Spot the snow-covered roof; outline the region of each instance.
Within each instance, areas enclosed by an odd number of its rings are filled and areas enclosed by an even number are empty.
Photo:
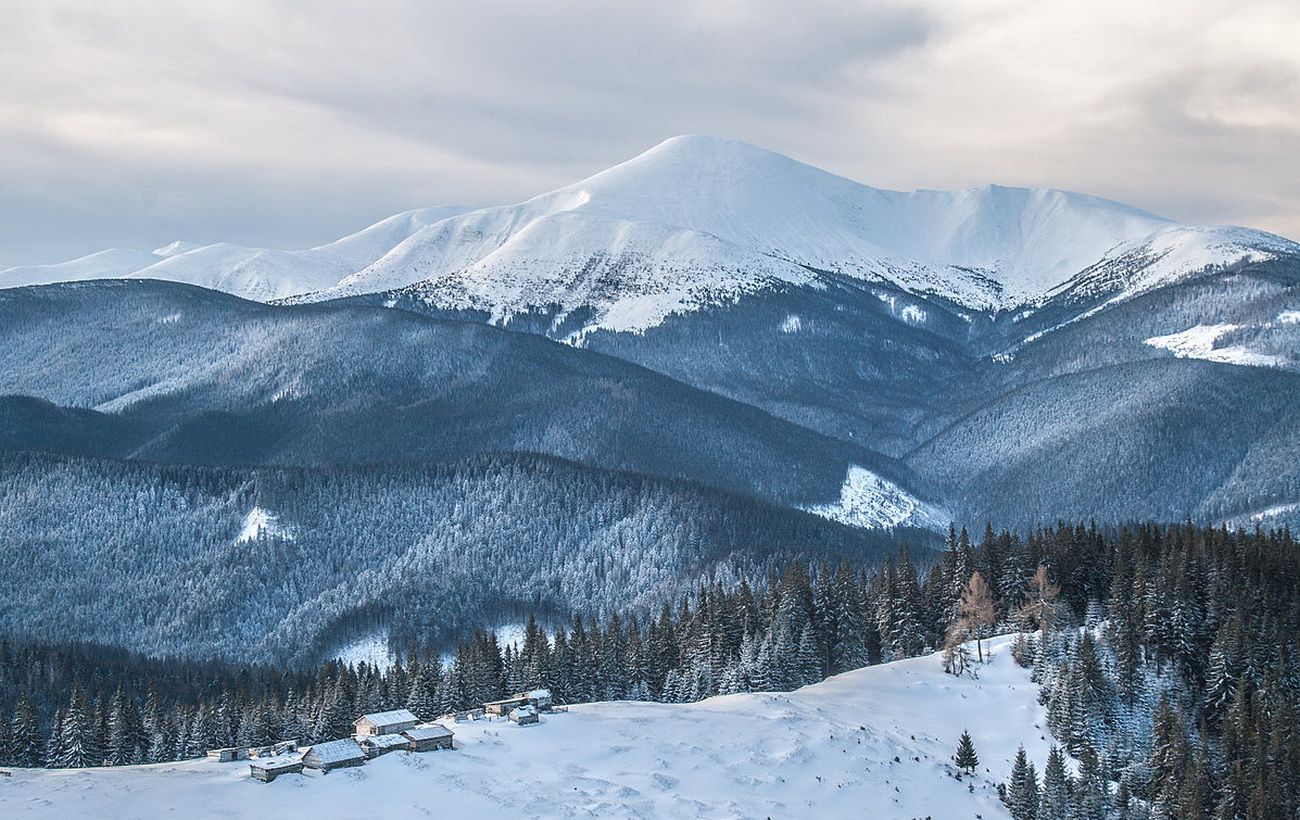
[[[354,721],[354,726],[364,721],[380,727],[402,723],[413,723],[418,722],[417,717],[407,709],[397,709],[383,712],[366,714]]]
[[[384,748],[405,746],[410,741],[403,734],[384,734],[360,738],[360,742],[365,745],[377,748]]]
[[[542,688],[529,691],[525,695],[527,698],[536,700],[543,699],[549,699],[553,696],[548,688]]]
[[[303,754],[312,754],[323,763],[328,763],[364,758],[364,751],[354,738],[345,738],[311,745]]]
[[[453,732],[449,729],[438,724],[415,727],[404,731],[402,734],[413,741],[427,740],[453,736]]]
[[[250,766],[257,769],[266,770],[276,770],[296,766],[302,762],[302,754],[286,754],[277,756],[258,758],[250,761]]]
[[[538,710],[533,705],[529,704],[518,707],[511,711],[521,716],[536,715]]]

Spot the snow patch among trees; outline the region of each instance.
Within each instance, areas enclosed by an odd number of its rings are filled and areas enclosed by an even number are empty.
[[[1241,329],[1239,325],[1225,323],[1208,325],[1201,324],[1180,332],[1146,339],[1145,344],[1170,351],[1179,358],[1194,358],[1217,362],[1249,366],[1265,366],[1276,367],[1284,365],[1286,360],[1281,357],[1256,351],[1244,345],[1217,346],[1219,339],[1228,334]]]
[[[293,532],[288,528],[280,526],[277,515],[260,507],[253,507],[245,517],[241,531],[237,537],[234,543],[245,543],[265,539],[293,540]]]
[[[827,504],[804,506],[805,511],[848,525],[866,528],[886,528],[903,525],[940,529],[945,518],[942,511],[920,500],[892,482],[862,467],[853,465],[849,469],[838,501]]]

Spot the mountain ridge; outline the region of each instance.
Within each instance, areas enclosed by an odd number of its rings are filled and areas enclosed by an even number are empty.
[[[573,340],[594,329],[640,332],[671,315],[732,302],[744,295],[786,286],[823,287],[827,273],[894,286],[912,294],[943,297],[970,309],[986,311],[1034,306],[1061,293],[1106,291],[1115,300],[1160,283],[1212,266],[1300,252],[1293,241],[1252,229],[1185,225],[1122,203],[1068,191],[987,185],[956,191],[895,191],[871,187],[748,143],[699,135],[668,138],[648,151],[569,185],[512,204],[475,209],[448,207],[404,212],[329,244],[302,251],[252,249],[226,243],[196,247],[175,243],[155,251],[107,251],[56,265],[0,269],[0,287],[102,277],[159,278],[211,287],[258,300],[322,301],[393,290],[441,309],[483,311],[497,324],[523,313],[551,309],[559,322],[581,315]]]

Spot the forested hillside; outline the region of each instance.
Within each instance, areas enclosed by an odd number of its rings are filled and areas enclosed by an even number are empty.
[[[978,542],[952,531],[940,560],[919,569],[905,551],[876,570],[794,562],[754,579],[712,580],[648,606],[612,610],[604,617],[576,614],[570,625],[548,633],[530,618],[521,643],[503,646],[485,630],[459,643],[449,664],[433,646],[415,647],[390,670],[328,662],[313,674],[176,661],[163,663],[105,649],[11,642],[0,646],[0,706],[8,711],[7,761],[20,765],[75,766],[193,757],[214,746],[263,743],[283,737],[326,738],[348,734],[357,713],[405,706],[425,718],[536,686],[548,686],[563,703],[624,699],[682,702],[727,693],[792,689],[856,667],[945,649],[943,664],[952,675],[979,676],[987,636],[1022,629],[1012,652],[1039,683],[1051,733],[1061,748],[1039,762],[1022,755],[1002,777],[1004,799],[1015,820],[1217,817],[1262,820],[1291,816],[1300,805],[1300,645],[1300,547],[1288,532],[1146,526],[1111,529],[1063,525],[1021,537],[989,528]]]
[[[747,405],[678,382],[622,360],[479,324],[437,320],[402,311],[353,306],[272,307],[189,286],[161,282],[96,282],[0,291],[0,398],[0,441],[0,450],[40,449],[185,464],[319,466],[440,461],[491,452],[538,452],[602,467],[692,480],[791,506],[834,501],[850,466],[856,464],[907,485],[907,468],[864,447],[829,438]]]
[[[566,613],[578,609],[600,612],[646,605],[690,588],[700,577],[735,578],[761,573],[774,560],[825,557],[869,565],[893,551],[898,535],[853,529],[804,513],[681,482],[594,470],[558,460],[522,455],[486,456],[444,465],[306,469],[216,469],[33,455],[0,455],[0,526],[7,549],[0,551],[0,597],[12,604],[0,613],[4,632],[54,640],[94,640],[150,653],[302,662],[314,660],[329,643],[361,630],[391,626],[397,641],[441,639],[524,610]]]

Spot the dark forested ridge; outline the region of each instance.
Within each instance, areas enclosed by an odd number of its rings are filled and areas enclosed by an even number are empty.
[[[701,577],[744,577],[763,570],[773,560],[828,558],[867,565],[892,552],[901,533],[869,532],[685,482],[597,470],[549,458],[521,454],[487,456],[441,465],[305,469],[295,468],[215,469],[28,454],[0,455],[0,545],[0,619],[6,632],[51,640],[80,639],[125,646],[151,654],[213,655],[242,660],[311,661],[348,632],[390,623],[399,641],[454,635],[507,614],[641,606],[689,588]],[[930,543],[928,536],[913,532],[913,542]]]
[[[710,580],[655,605],[583,617],[549,634],[530,618],[522,643],[503,647],[485,630],[459,643],[449,663],[432,646],[413,649],[391,670],[329,662],[310,673],[147,659],[100,647],[0,643],[0,708],[7,714],[4,753],[9,764],[69,766],[189,757],[217,745],[346,735],[356,713],[405,706],[425,718],[531,687],[548,686],[562,703],[625,698],[675,702],[731,692],[790,689],[848,669],[946,647],[944,663],[956,674],[978,674],[970,640],[1022,629],[1014,653],[1040,684],[1052,734],[1077,763],[1073,775],[1060,754],[1039,762],[1018,758],[1003,790],[1014,818],[1236,818],[1262,820],[1292,816],[1300,805],[1300,547],[1289,532],[1146,525],[1111,529],[1062,525],[1021,536],[989,529],[976,541],[953,531],[939,560],[919,568],[906,552],[873,569],[794,562],[749,579]]]
[[[685,384],[620,359],[480,324],[433,319],[398,310],[356,306],[270,306],[176,283],[112,281],[0,291],[0,450],[34,450],[214,466],[268,465],[319,466],[444,461],[485,452],[539,452],[605,468],[692,480],[790,506],[835,501],[850,465],[859,464],[907,486],[911,471],[863,446],[825,436],[748,405]]]

